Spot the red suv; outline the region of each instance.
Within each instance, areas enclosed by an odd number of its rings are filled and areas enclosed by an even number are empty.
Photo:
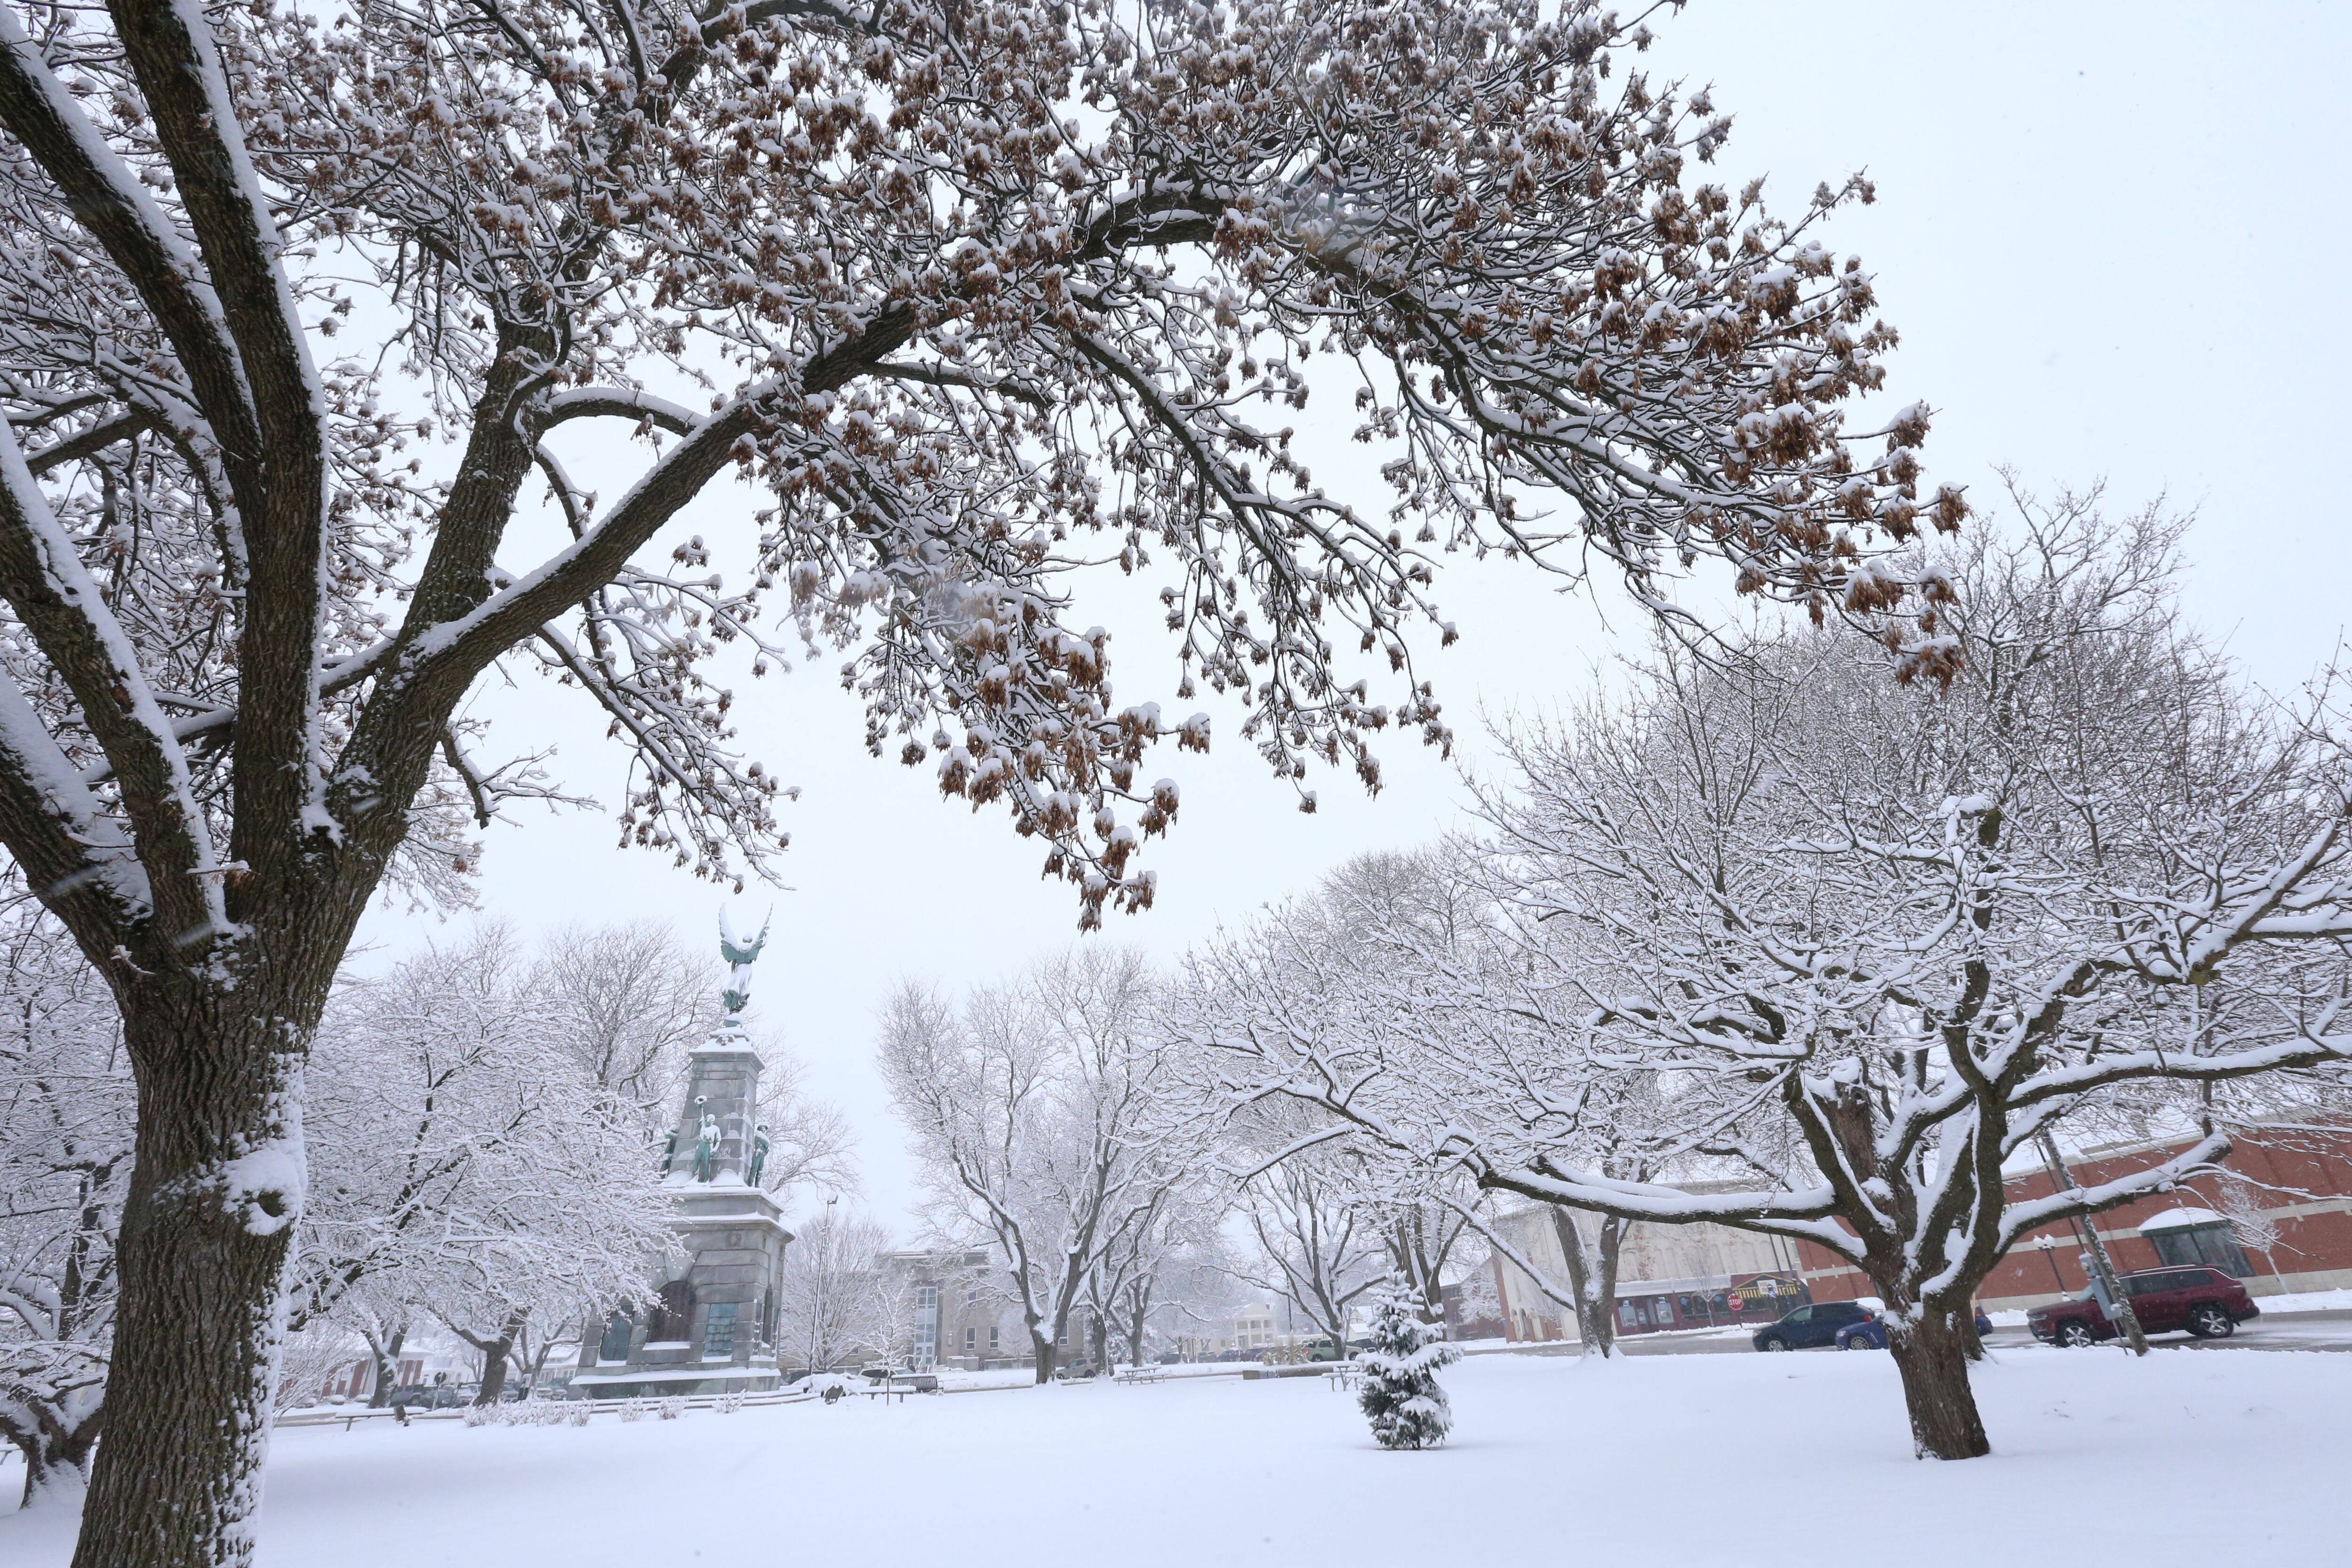
[[[2221,1339],[2232,1334],[2238,1323],[2261,1315],[2242,1283],[2215,1268],[2199,1267],[2172,1267],[2122,1274],[2116,1279],[2128,1297],[2145,1333],[2184,1331],[2199,1338]],[[2029,1329],[2036,1339],[2062,1346],[2084,1346],[2120,1335],[2091,1292],[2032,1309],[2027,1314]]]

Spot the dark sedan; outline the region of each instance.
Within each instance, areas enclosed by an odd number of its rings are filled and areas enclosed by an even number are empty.
[[[1754,1332],[1753,1342],[1759,1352],[1783,1352],[1832,1346],[1843,1328],[1869,1321],[1869,1310],[1857,1301],[1835,1301],[1801,1306]]]

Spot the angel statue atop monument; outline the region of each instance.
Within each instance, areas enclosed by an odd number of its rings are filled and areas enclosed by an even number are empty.
[[[719,1026],[721,1031],[739,1031],[741,1027],[741,1014],[748,1004],[752,968],[763,948],[769,933],[770,922],[764,921],[757,936],[747,942],[738,935],[722,906],[719,914],[721,955],[730,965],[728,981],[722,994],[722,1017]]]

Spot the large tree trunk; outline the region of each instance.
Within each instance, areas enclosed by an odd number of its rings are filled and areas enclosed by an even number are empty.
[[[1032,1322],[1029,1326],[1033,1345],[1034,1366],[1034,1383],[1045,1385],[1052,1381],[1055,1369],[1056,1350],[1053,1336],[1039,1324]]]
[[[1889,1322],[1889,1348],[1901,1377],[1917,1457],[1924,1458],[1959,1459],[1983,1457],[1991,1451],[1971,1390],[1962,1325],[1955,1315],[1922,1309],[1915,1321]]]
[[[238,999],[268,1023],[222,1013],[218,994],[182,995],[175,1005],[125,1007],[126,1036],[140,1088],[135,1164],[120,1227],[115,1351],[105,1400],[110,1437],[97,1451],[74,1568],[242,1568],[253,1555],[252,1531],[273,1409],[272,1383],[285,1314],[280,1281],[301,1199],[304,1167],[299,1129],[300,1054],[309,1026],[257,995]]]
[[[90,1465],[100,1426],[100,1410],[93,1408],[79,1421],[69,1419],[69,1413],[27,1401],[18,1406],[26,1420],[23,1426],[12,1417],[6,1433],[23,1457],[26,1472],[19,1507],[27,1510],[39,1506],[70,1506],[80,1501],[86,1490]]]
[[[1614,1356],[1616,1321],[1614,1300],[1615,1267],[1622,1230],[1605,1216],[1601,1225],[1600,1258],[1597,1261],[1588,1253],[1570,1210],[1555,1205],[1551,1212],[1556,1238],[1570,1275],[1570,1295],[1574,1300],[1580,1342],[1584,1355]]]
[[[485,1358],[480,1389],[473,1404],[478,1406],[495,1405],[502,1395],[514,1347],[524,1328],[528,1315],[526,1310],[517,1310],[511,1314],[497,1338],[483,1338],[462,1330],[461,1333]]]
[[[372,1331],[365,1335],[374,1364],[374,1381],[369,1402],[370,1408],[381,1408],[389,1405],[397,1373],[397,1359],[404,1345],[406,1329],[404,1325],[392,1331],[389,1336],[381,1338]]]
[[[1143,1363],[1145,1352],[1145,1338],[1150,1292],[1149,1287],[1139,1286],[1130,1287],[1128,1319],[1128,1336],[1130,1364],[1139,1366]]]

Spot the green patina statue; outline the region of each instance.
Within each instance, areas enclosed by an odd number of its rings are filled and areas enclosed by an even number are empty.
[[[697,1096],[694,1104],[700,1115],[693,1159],[692,1178],[698,1182],[709,1182],[714,1179],[716,1160],[719,1133],[716,1119],[707,1111],[707,1097]]]
[[[757,936],[746,941],[736,933],[722,907],[720,913],[720,952],[730,966],[728,981],[722,994],[723,1014],[719,1026],[721,1031],[739,1031],[741,1027],[741,1014],[748,1004],[752,965],[756,963],[767,940],[769,926],[765,921]]]

